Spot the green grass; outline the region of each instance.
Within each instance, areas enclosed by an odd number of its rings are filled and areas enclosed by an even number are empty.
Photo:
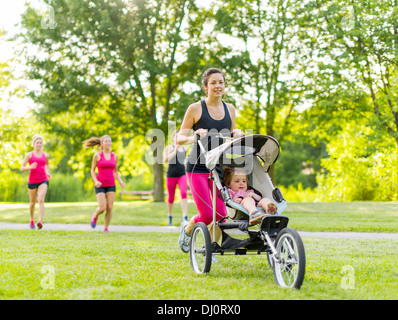
[[[178,300],[183,299],[282,300],[331,299],[335,300],[368,299],[398,299],[398,274],[396,270],[398,259],[396,252],[398,240],[369,240],[321,239],[303,238],[307,257],[306,276],[301,290],[282,289],[275,284],[272,271],[266,261],[265,255],[256,256],[217,256],[218,262],[212,264],[211,273],[202,276],[194,274],[190,267],[189,256],[181,252],[176,245],[178,234],[132,233],[116,233],[104,234],[100,232],[7,230],[0,230],[1,249],[0,276],[0,300],[33,299],[60,299],[64,300],[85,299],[133,299],[152,300],[165,299]],[[342,273],[343,268],[348,266],[352,269],[353,289],[344,288],[346,274]]]
[[[398,202],[335,202],[313,203],[290,202],[284,214],[290,218],[289,226],[301,231],[335,231],[376,232],[398,232]],[[111,224],[118,225],[167,225],[168,221],[166,204],[146,201],[124,202],[115,202]],[[45,222],[50,223],[88,223],[96,206],[95,202],[87,203],[46,203]],[[29,217],[27,204],[4,204],[0,205],[0,221],[26,223]],[[174,222],[178,226],[181,215],[181,209],[180,204],[176,202],[174,212]],[[189,218],[198,213],[193,203],[189,203]],[[101,224],[103,220],[103,214],[100,219]]]
[[[272,271],[267,264],[265,256],[217,256],[219,262],[212,265],[210,274],[201,276],[194,274],[190,266],[189,256],[181,252],[177,245],[178,233],[117,233],[35,230],[0,230],[0,300],[33,299],[59,299],[63,300],[86,299],[150,299],[154,300],[209,299],[255,300],[259,299],[290,300],[305,300],[398,299],[398,274],[396,270],[398,259],[396,252],[398,240],[377,240],[304,238],[307,259],[305,280],[301,290],[282,289],[275,285]],[[338,231],[397,232],[398,202],[302,203],[289,203],[285,213],[290,219],[289,226],[298,230],[309,231]],[[116,202],[111,224],[130,225],[167,225],[167,212],[165,203],[138,202]],[[88,223],[96,203],[46,203],[45,223]],[[28,222],[28,204],[4,204],[0,205],[0,222]],[[345,288],[345,268],[351,269],[352,289]],[[181,209],[178,202],[175,207],[175,220],[179,223]],[[189,216],[196,214],[196,210],[192,202],[189,206]],[[46,280],[54,278],[54,286]]]

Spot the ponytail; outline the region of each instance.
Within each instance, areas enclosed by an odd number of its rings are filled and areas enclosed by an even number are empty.
[[[112,139],[111,138],[109,135],[103,135],[103,136],[99,138],[100,137],[92,137],[84,141],[83,140],[83,144],[84,148],[92,147],[94,146],[101,145],[102,141],[106,138]]]
[[[83,142],[83,147],[86,148],[87,148],[99,145],[101,144],[101,139],[97,137],[92,137],[88,139]]]

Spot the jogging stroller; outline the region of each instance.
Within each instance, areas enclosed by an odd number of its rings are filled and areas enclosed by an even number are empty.
[[[195,224],[192,234],[190,245],[190,259],[192,268],[197,274],[210,272],[213,254],[228,254],[243,255],[250,253],[267,255],[269,265],[273,270],[275,282],[281,287],[300,288],[303,282],[305,273],[305,249],[301,238],[297,231],[287,227],[289,219],[281,213],[286,209],[287,204],[279,189],[274,187],[268,173],[271,166],[277,160],[280,150],[279,142],[271,136],[255,134],[227,141],[207,152],[199,139],[198,144],[205,159],[205,164],[213,181],[213,221],[210,229],[202,222]],[[241,204],[233,202],[226,186],[222,183],[224,166],[233,167],[240,167],[249,175],[250,185],[276,204],[278,209],[276,215],[265,215],[257,226],[249,226],[249,214]],[[217,222],[216,215],[216,189],[220,192],[226,205],[228,214],[226,219]],[[216,229],[221,231],[221,244],[217,243]],[[249,238],[239,239],[234,236],[240,233],[245,234]],[[228,139],[220,135],[219,138]]]

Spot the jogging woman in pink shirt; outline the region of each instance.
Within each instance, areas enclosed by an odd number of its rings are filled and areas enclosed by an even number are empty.
[[[85,148],[100,145],[101,147],[101,151],[94,154],[91,170],[91,175],[94,181],[95,191],[98,203],[98,207],[93,214],[90,223],[92,228],[96,227],[97,220],[99,215],[106,211],[104,225],[104,232],[109,232],[108,228],[111,220],[113,204],[115,199],[116,186],[115,185],[115,179],[119,181],[121,187],[124,188],[125,185],[120,176],[118,170],[117,161],[118,163],[118,157],[116,153],[111,152],[112,141],[109,135],[105,135],[100,138],[93,137],[83,142]],[[98,170],[98,176],[95,171],[96,167]]]
[[[43,138],[39,135],[35,135],[33,138],[33,144],[34,150],[25,155],[21,168],[21,172],[30,171],[28,181],[28,191],[30,202],[30,228],[35,229],[34,217],[35,205],[37,200],[39,204],[38,219],[37,228],[41,229],[43,225],[44,207],[44,202],[51,177],[49,170],[49,155],[42,151],[43,143]]]

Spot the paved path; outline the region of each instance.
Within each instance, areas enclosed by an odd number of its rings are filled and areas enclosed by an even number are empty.
[[[302,237],[319,238],[338,238],[361,239],[398,239],[398,233],[373,233],[351,232],[312,232],[298,231]],[[175,233],[179,233],[179,227],[175,226],[133,226],[111,225],[109,230],[112,232],[152,232]],[[88,224],[68,224],[46,223],[42,230],[63,230],[86,231],[102,231],[103,227],[102,225],[98,225],[96,229],[92,229]],[[0,229],[28,229],[28,225],[20,223],[8,223],[0,222]]]

